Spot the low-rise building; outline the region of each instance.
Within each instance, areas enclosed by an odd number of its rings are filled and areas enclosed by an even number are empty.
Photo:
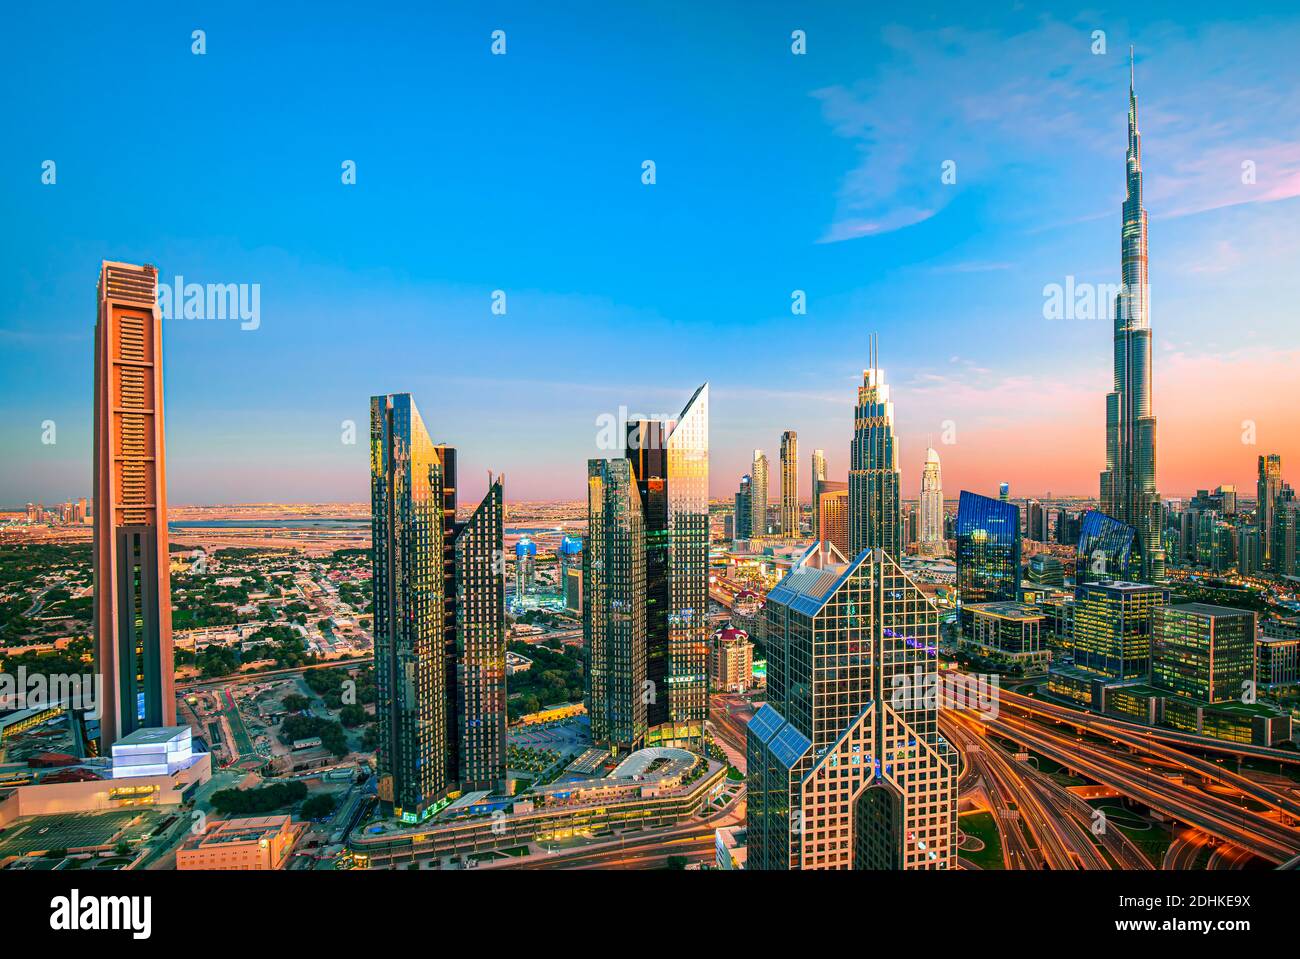
[[[189,838],[176,853],[176,869],[181,870],[275,870],[283,867],[289,856],[298,832],[288,815],[281,815],[210,822],[202,834]]]

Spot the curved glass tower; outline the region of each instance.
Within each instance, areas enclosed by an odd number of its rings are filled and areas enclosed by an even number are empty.
[[[1161,539],[1161,504],[1155,481],[1156,459],[1156,420],[1152,412],[1152,371],[1148,284],[1147,215],[1142,203],[1141,146],[1131,58],[1131,73],[1126,162],[1127,189],[1122,209],[1122,284],[1115,303],[1113,389],[1106,399],[1106,468],[1100,476],[1101,511],[1138,530],[1142,574],[1145,581],[1163,581],[1165,574],[1165,557]]]

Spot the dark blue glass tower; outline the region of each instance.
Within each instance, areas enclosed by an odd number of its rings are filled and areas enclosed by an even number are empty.
[[[1135,528],[1097,510],[1088,510],[1082,518],[1076,554],[1075,581],[1077,593],[1085,583],[1106,580],[1131,580],[1140,574],[1141,563],[1135,547],[1137,532]]]
[[[963,633],[968,631],[971,618],[964,609],[970,604],[1018,600],[1019,594],[1021,555],[1019,507],[1015,504],[962,490],[959,500],[956,529],[956,554],[958,602]]]

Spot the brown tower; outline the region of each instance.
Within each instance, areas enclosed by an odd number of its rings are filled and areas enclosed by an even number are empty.
[[[175,706],[166,502],[161,353],[161,317],[157,306],[157,268],[104,261],[99,282],[94,365],[94,625],[97,670],[102,678],[100,754],[106,754],[114,742],[138,728],[175,725]]]

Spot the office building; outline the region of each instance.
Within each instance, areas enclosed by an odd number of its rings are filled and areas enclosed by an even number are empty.
[[[1021,549],[1019,507],[1007,501],[994,499],[967,491],[960,491],[956,532],[956,583],[959,608],[963,610],[969,604],[1018,601],[1021,575]],[[960,619],[963,636],[970,636],[971,617],[963,611]]]
[[[966,647],[975,649],[983,655],[993,655],[1020,661],[1032,661],[1044,659],[1044,637],[1047,618],[1041,610],[1034,606],[1018,602],[995,602],[970,605],[967,610],[971,620],[970,638],[962,643]]]
[[[1059,559],[1048,554],[1037,554],[1029,560],[1028,580],[1035,585],[1060,587],[1064,585],[1064,568]]]
[[[1140,573],[1140,563],[1136,554],[1137,529],[1097,510],[1088,510],[1082,518],[1076,550],[1075,571],[1076,589],[1089,581],[1116,580],[1128,580]]]
[[[489,478],[489,490],[469,518],[456,526],[454,542],[456,711],[458,742],[458,785],[461,790],[486,790],[502,793],[509,792],[506,777],[506,745],[507,741],[505,576],[500,559],[504,535],[504,502],[503,477]]]
[[[918,551],[921,556],[940,557],[946,553],[946,544],[944,524],[944,502],[942,486],[940,456],[931,446],[927,451],[922,473],[918,511]]]
[[[850,555],[854,556],[866,549],[882,548],[895,558],[903,555],[903,535],[901,514],[900,473],[895,435],[893,403],[878,362],[876,339],[872,336],[870,351],[870,368],[863,371],[863,385],[858,388],[854,419],[854,433],[850,451],[849,492],[849,537]]]
[[[1239,574],[1243,576],[1255,575],[1263,571],[1262,547],[1259,528],[1255,526],[1236,526],[1232,532],[1235,543],[1236,565]]]
[[[1165,557],[1162,539],[1162,510],[1156,484],[1156,420],[1152,407],[1151,327],[1149,314],[1147,213],[1143,205],[1142,158],[1135,89],[1131,76],[1128,121],[1126,196],[1122,207],[1121,266],[1121,288],[1115,302],[1113,390],[1106,396],[1106,467],[1100,477],[1100,511],[1136,529],[1142,581],[1159,583],[1165,579]]]
[[[1288,619],[1269,620],[1264,623],[1255,647],[1256,679],[1261,688],[1273,688],[1300,684],[1300,617]]]
[[[1168,601],[1168,590],[1156,585],[1117,581],[1088,582],[1077,591],[1073,623],[1073,643],[1075,666],[1099,675],[1118,680],[1147,679],[1150,671],[1153,635],[1157,612]]]
[[[622,460],[590,460],[588,496],[589,537],[584,555],[585,600],[584,631],[589,655],[588,704],[595,743],[618,752],[660,745],[699,746],[707,713],[708,585],[708,384],[695,392],[676,422],[638,421],[628,424],[627,456]]]
[[[753,534],[753,501],[752,478],[747,474],[741,478],[738,491],[735,495],[733,535],[735,541],[745,541],[751,538]]]
[[[951,869],[956,867],[957,755],[939,732],[935,691],[937,682],[938,612],[883,548],[861,552],[850,562],[828,545],[816,542],[767,596],[765,642],[768,652],[768,697],[747,727],[747,869],[778,870],[881,869]]]
[[[378,788],[381,806],[405,822],[419,822],[443,807],[463,781],[490,789],[504,783],[505,616],[504,611],[504,571],[501,566],[504,509],[501,479],[490,482],[487,494],[466,523],[457,524],[456,450],[433,442],[409,393],[371,397],[371,474],[374,614]]]
[[[762,449],[754,449],[751,467],[751,519],[750,528],[752,538],[768,535],[768,522],[767,517],[768,495],[769,462]]]
[[[1156,688],[1202,703],[1210,704],[1240,701],[1254,675],[1256,615],[1250,611],[1197,603],[1186,603],[1156,607],[1152,646],[1151,682]]]
[[[114,742],[140,728],[175,726],[175,702],[169,550],[167,523],[161,316],[157,303],[157,270],[153,267],[105,261],[100,271],[94,352],[93,533],[94,631],[96,670],[102,677],[99,753],[106,756]]]
[[[847,482],[823,481],[821,485],[822,490],[818,509],[819,523],[817,538],[823,541],[833,543],[843,556],[849,556],[849,495]]]
[[[1280,576],[1300,577],[1300,503],[1285,495],[1292,491],[1284,484],[1282,493],[1275,502],[1273,532],[1271,543],[1272,557],[1272,571]]]
[[[827,479],[825,454],[823,449],[817,449],[813,451],[811,463],[811,531],[814,538],[818,536],[819,525],[818,506],[819,498],[822,491],[821,484]]]
[[[523,535],[515,544],[515,602],[521,606],[526,596],[536,593],[536,563],[537,549],[536,545],[529,536]]]
[[[646,542],[645,521],[630,460],[623,459],[588,461],[588,532],[584,554],[584,643],[588,652],[586,703],[594,742],[620,753],[635,751],[644,743],[648,720],[646,676]]]
[[[796,538],[800,531],[800,514],[798,490],[797,468],[797,434],[793,431],[786,431],[782,434],[780,449],[781,479],[781,535],[786,538]]]
[[[1276,502],[1282,486],[1281,459],[1280,454],[1267,454],[1258,456],[1258,466],[1256,516],[1256,525],[1260,533],[1262,553],[1262,564],[1264,569],[1272,569],[1272,555],[1271,544],[1275,517],[1274,513]]]

